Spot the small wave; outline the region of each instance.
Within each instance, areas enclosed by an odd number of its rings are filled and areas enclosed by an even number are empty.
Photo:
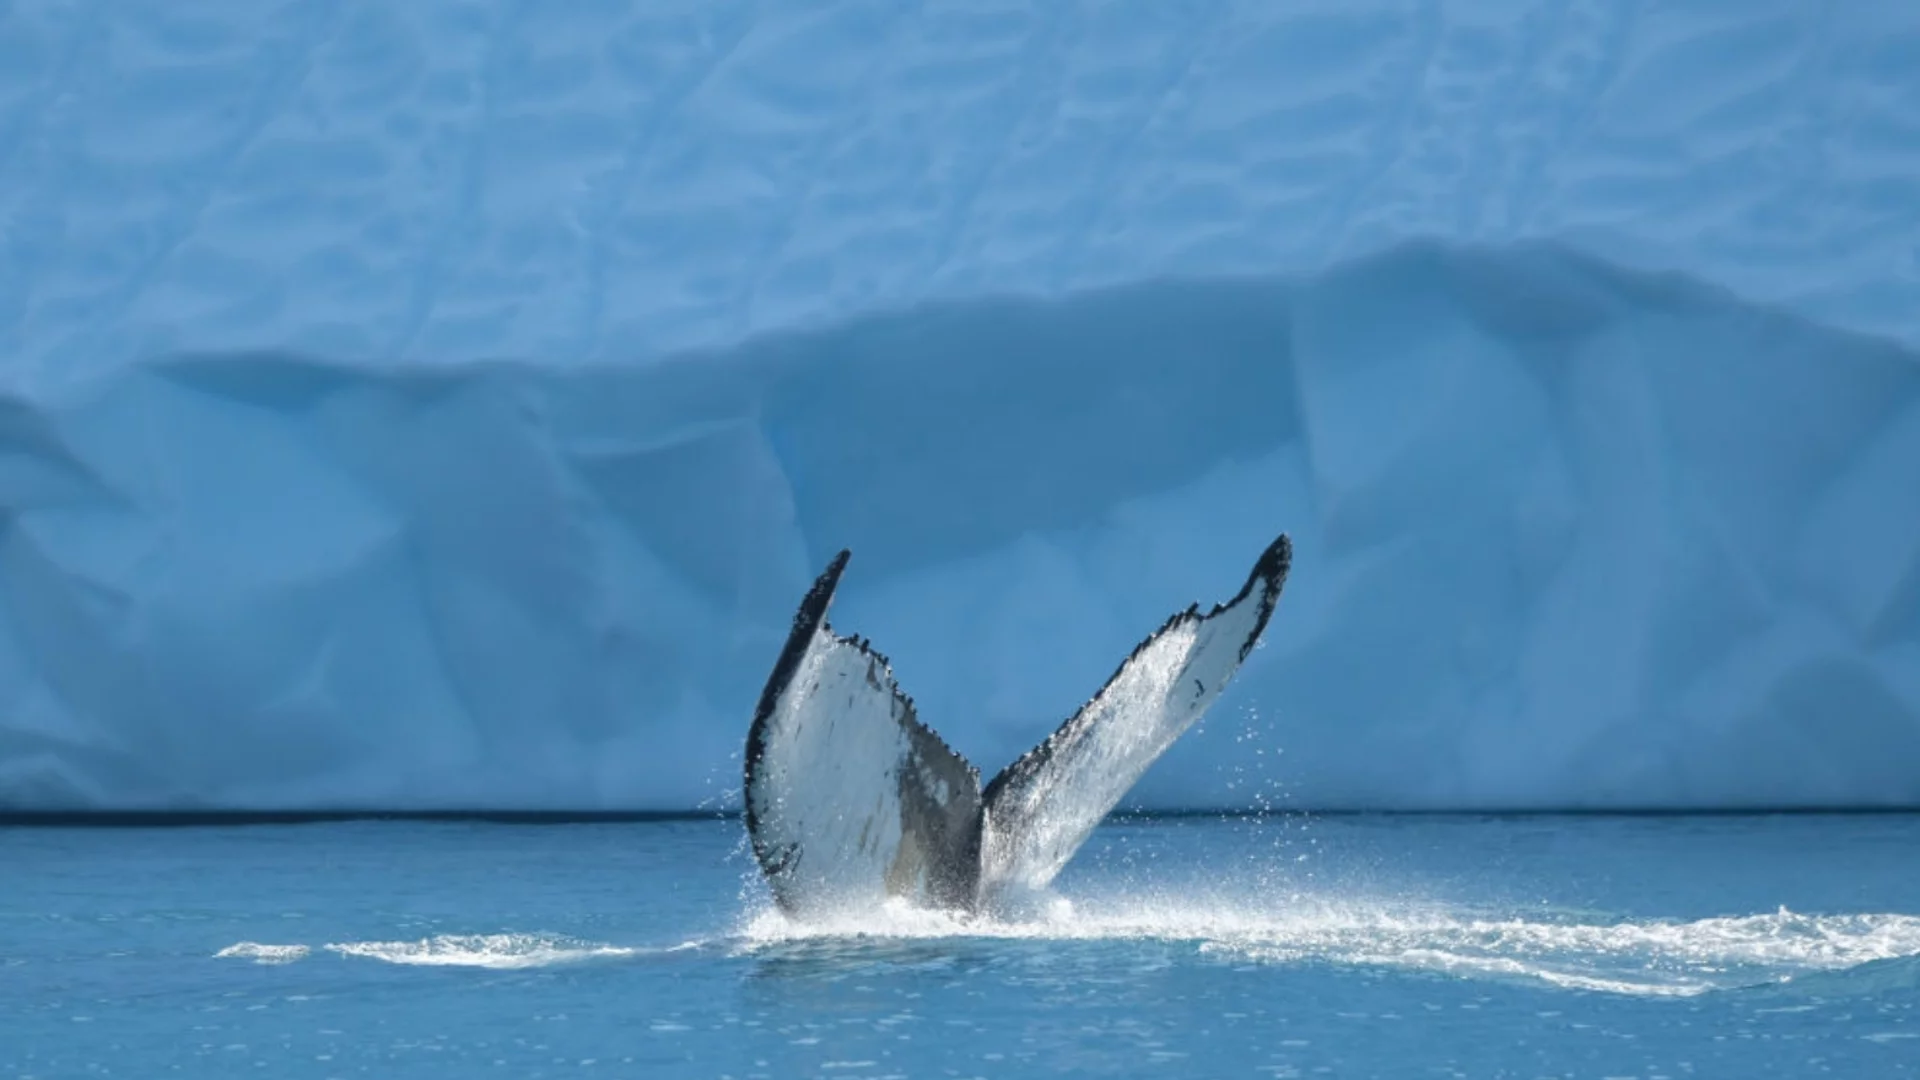
[[[533,968],[613,958],[668,954],[700,949],[706,943],[696,940],[665,948],[629,947],[583,941],[559,935],[506,933],[474,935],[441,935],[410,941],[372,941],[331,943],[321,946],[326,952],[343,957],[372,959],[399,965],[512,969]],[[261,964],[286,964],[306,958],[313,952],[309,945],[239,942],[217,951],[215,958],[248,959]]]
[[[651,950],[582,941],[557,935],[508,933],[475,935],[440,935],[412,941],[385,941],[330,943],[324,949],[339,956],[372,959],[394,964],[416,966],[472,967],[494,969],[525,969],[641,955]]]
[[[221,949],[215,954],[215,958],[247,959],[259,964],[274,965],[291,963],[305,958],[311,951],[308,946],[300,944],[267,944],[252,942],[240,942]]]
[[[1464,918],[1444,913],[1397,916],[1368,912],[1228,935],[1201,948],[1260,961],[1317,960],[1529,979],[1572,988],[1657,996],[1691,996],[1715,990],[1768,985],[1812,973],[1841,971],[1884,960],[1920,954],[1920,917],[1892,914],[1806,915],[1783,909],[1771,914],[1678,921],[1565,922],[1523,918]]]
[[[1325,963],[1424,971],[1467,977],[1525,981],[1578,990],[1642,996],[1686,997],[1719,990],[1780,984],[1805,975],[1840,972],[1893,959],[1920,956],[1920,916],[1893,914],[1805,915],[1782,908],[1775,913],[1694,920],[1565,921],[1536,917],[1495,917],[1440,908],[1317,902],[1276,913],[1162,904],[1080,912],[1063,907],[1032,921],[1003,921],[897,906],[844,919],[797,923],[769,910],[749,918],[739,938],[740,951],[749,953],[798,942],[958,937],[1075,940],[1152,940],[1195,944],[1202,955],[1253,963]]]

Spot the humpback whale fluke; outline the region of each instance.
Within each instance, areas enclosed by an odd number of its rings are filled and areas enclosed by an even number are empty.
[[[897,687],[887,660],[861,638],[835,636],[825,617],[850,553],[840,552],[809,590],[758,702],[745,753],[745,817],[755,857],[782,911],[800,917],[859,910],[898,897],[919,905],[978,910],[1011,895],[1044,888],[1156,758],[1204,714],[1254,647],[1270,618],[1289,571],[1292,545],[1283,533],[1263,552],[1239,593],[1203,614],[1197,604],[1176,614],[1137,647],[1095,695],[1051,735],[980,788],[978,771],[919,720],[912,700]]]

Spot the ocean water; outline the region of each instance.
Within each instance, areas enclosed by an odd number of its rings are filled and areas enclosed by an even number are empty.
[[[1665,817],[1329,817],[1121,820],[1104,825],[1059,882],[1060,901],[1038,922],[996,925],[904,910],[822,926],[793,926],[769,909],[734,820],[543,825],[403,821],[181,828],[0,828],[0,1077],[329,1076],[966,1077],[1055,1076],[1890,1077],[1920,1074],[1920,816]]]

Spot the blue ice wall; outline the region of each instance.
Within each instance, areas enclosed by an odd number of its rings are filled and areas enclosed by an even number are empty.
[[[1139,789],[1147,804],[1480,807],[1920,804],[1920,63],[1920,11],[1899,6],[1536,4],[751,5],[747,4],[16,3],[0,15],[0,807],[681,807],[726,801],[753,697],[811,574],[841,545],[855,550],[835,622],[874,637],[932,723],[989,772],[1049,731],[1174,607],[1230,593],[1274,530],[1296,535],[1295,581],[1239,686]]]

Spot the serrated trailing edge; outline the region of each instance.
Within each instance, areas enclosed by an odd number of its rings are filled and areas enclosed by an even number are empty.
[[[917,707],[913,698],[898,687],[896,682],[892,691],[896,699],[906,708],[906,721],[948,753],[964,761],[964,757],[955,750],[935,731],[918,718]],[[890,661],[886,655],[873,648],[869,639],[858,635],[842,636],[835,635],[834,641],[849,646],[862,655],[878,663],[892,683],[893,677]],[[822,621],[820,629],[831,634],[831,625]],[[977,776],[978,769],[968,762],[967,768]]]

